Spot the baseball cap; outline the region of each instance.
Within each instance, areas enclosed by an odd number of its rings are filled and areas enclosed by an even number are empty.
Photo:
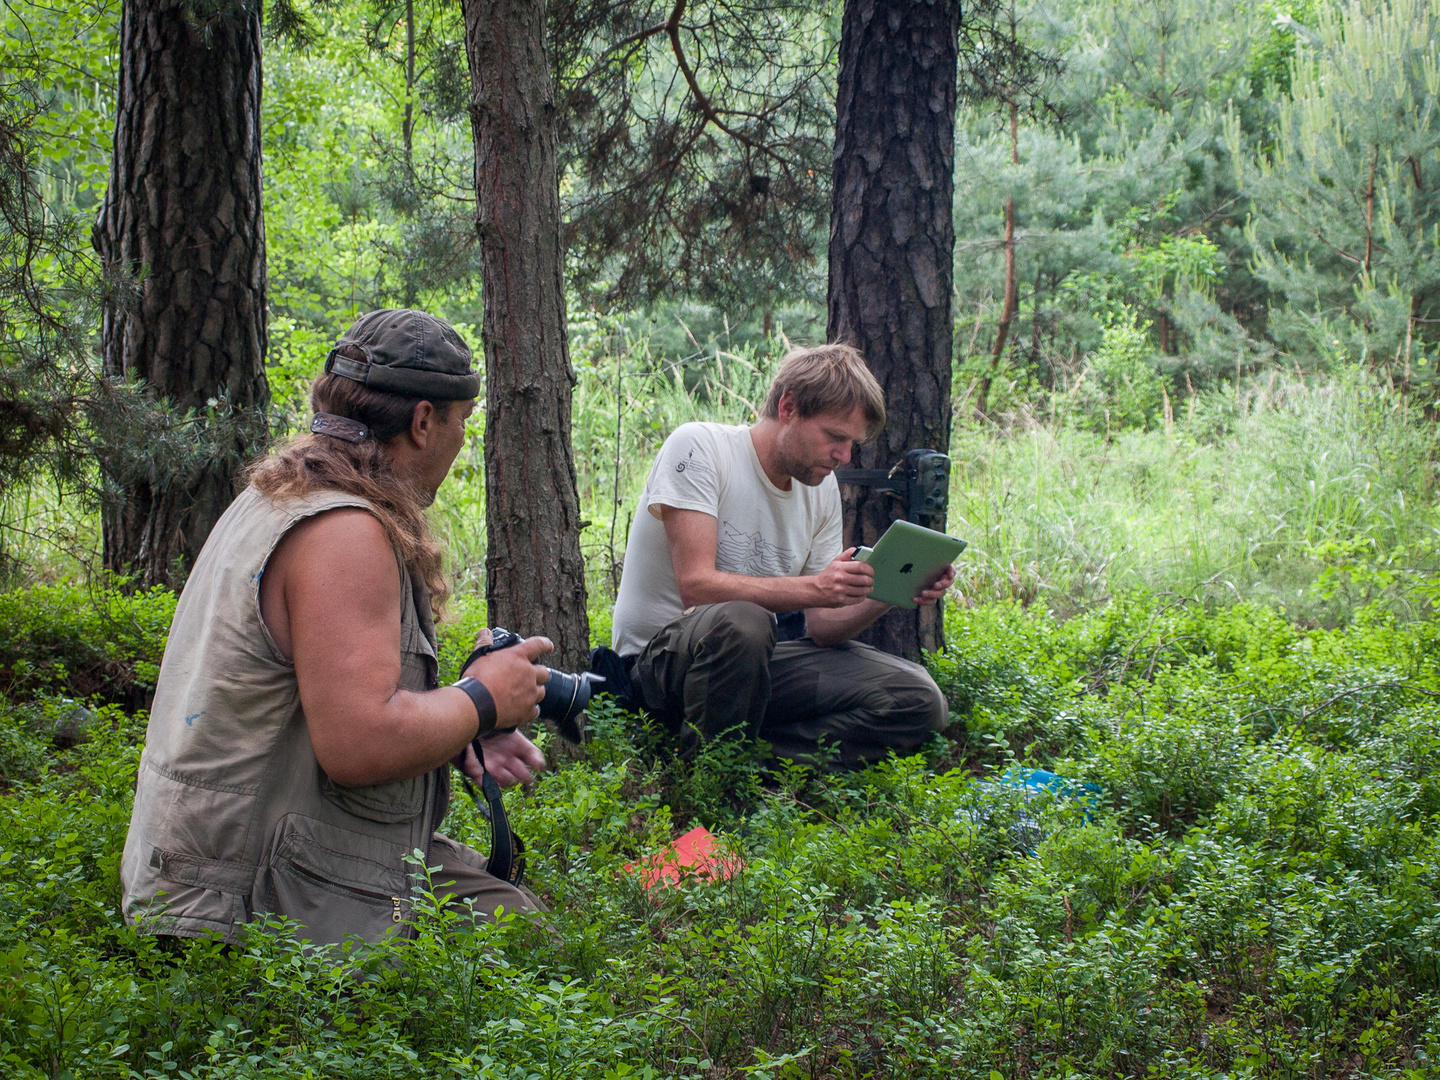
[[[471,365],[472,353],[450,324],[428,313],[409,309],[382,309],[362,315],[343,335],[327,356],[323,371],[357,381],[375,390],[438,400],[469,400],[479,395],[481,377]],[[364,354],[364,361],[339,354],[340,346],[350,346]]]

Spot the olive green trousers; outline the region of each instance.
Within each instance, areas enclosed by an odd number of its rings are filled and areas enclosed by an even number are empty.
[[[855,641],[824,648],[807,639],[777,643],[775,616],[766,609],[751,602],[735,601],[693,607],[656,634],[638,657],[631,674],[647,709],[663,720],[691,753],[702,741],[726,735],[766,740],[776,757],[829,767],[860,768],[883,759],[892,751],[901,756],[912,754],[948,723],[948,704],[928,672],[921,666]],[[822,743],[837,749],[838,755],[822,750]]]

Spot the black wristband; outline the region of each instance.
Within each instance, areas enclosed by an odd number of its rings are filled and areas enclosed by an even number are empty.
[[[493,697],[486,686],[471,676],[465,676],[452,685],[463,690],[471,699],[477,711],[479,722],[476,739],[495,731],[498,719],[497,709]]]

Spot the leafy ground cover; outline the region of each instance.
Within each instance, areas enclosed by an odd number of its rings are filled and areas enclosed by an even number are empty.
[[[11,672],[27,642],[49,634],[43,678],[11,679],[0,724],[0,1071],[14,1077],[902,1077],[1431,1075],[1440,1044],[1440,626],[1368,606],[1343,629],[1305,628],[1255,604],[1219,609],[1177,596],[1131,593],[1066,621],[1004,601],[949,613],[949,651],[933,661],[957,724],[932,754],[846,777],[759,768],[752,755],[721,745],[689,764],[668,759],[633,717],[598,707],[594,741],[508,801],[533,854],[531,880],[552,910],[541,926],[512,920],[477,930],[455,911],[422,910],[419,940],[366,953],[306,948],[281,926],[258,926],[238,950],[198,942],[167,950],[123,927],[116,879],[144,719],[117,686],[101,687],[79,723],[70,665],[93,664],[94,594],[31,588],[0,597],[7,612],[28,612],[33,630],[4,644]],[[690,880],[652,897],[624,867],[697,822],[712,828],[745,865],[730,881]],[[106,645],[154,661],[164,638],[155,595],[128,600],[104,591],[105,624],[139,629]],[[1041,765],[1094,787],[1032,801],[996,777],[1024,765]],[[486,823],[457,800],[446,830],[483,848]]]

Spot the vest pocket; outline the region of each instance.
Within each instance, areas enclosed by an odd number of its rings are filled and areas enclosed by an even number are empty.
[[[254,866],[218,861],[165,850],[152,848],[146,864],[151,873],[145,883],[149,896],[148,900],[132,894],[125,897],[126,912],[145,930],[161,934],[187,930],[219,933],[228,941],[234,941],[235,928],[249,920],[246,904],[254,884],[256,870]]]
[[[425,692],[435,689],[438,683],[438,667],[437,660],[427,641],[417,632],[413,637],[413,644],[417,647],[403,650],[401,656],[402,668],[398,683],[400,688],[416,692]]]
[[[426,773],[406,780],[356,787],[345,787],[335,784],[327,775],[322,778],[321,789],[326,798],[346,812],[367,820],[391,824],[414,820],[424,810]]]
[[[318,943],[337,942],[352,934],[371,942],[401,930],[408,901],[409,885],[405,861],[406,847],[294,813],[283,817],[277,827],[269,865],[268,898],[273,912],[299,922],[306,930],[300,935]]]

